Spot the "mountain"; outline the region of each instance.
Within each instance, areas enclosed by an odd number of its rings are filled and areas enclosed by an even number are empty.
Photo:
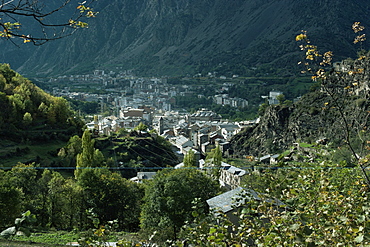
[[[293,38],[303,30],[307,30],[310,37],[321,49],[334,51],[338,59],[354,55],[356,50],[352,42],[354,35],[351,29],[352,22],[360,21],[366,26],[370,26],[368,15],[370,11],[370,3],[365,0],[352,1],[338,0],[319,0],[314,2],[305,0],[145,0],[98,0],[94,9],[100,12],[97,17],[90,20],[88,29],[80,30],[72,36],[37,47],[27,45],[17,48],[6,42],[0,43],[5,49],[0,50],[0,59],[10,64],[19,72],[27,76],[42,76],[83,73],[95,69],[134,69],[138,75],[182,75],[194,73],[214,71],[224,74],[254,75],[258,73],[272,73],[282,75],[289,75],[297,73],[296,63],[300,58],[299,49]]]

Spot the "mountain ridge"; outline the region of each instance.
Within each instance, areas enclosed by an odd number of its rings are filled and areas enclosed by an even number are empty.
[[[71,37],[49,43],[34,50],[18,66],[14,66],[21,74],[43,76],[62,74],[74,74],[95,69],[113,69],[117,67],[136,70],[137,74],[150,75],[185,75],[189,73],[204,73],[215,70],[221,73],[250,74],[256,73],[252,68],[272,68],[270,72],[293,75],[297,70],[294,66],[299,59],[299,49],[293,39],[302,29],[307,30],[315,41],[326,44],[322,49],[331,50],[338,55],[338,59],[355,55],[355,50],[352,43],[353,36],[351,26],[354,21],[363,21],[365,26],[370,26],[367,16],[369,12],[370,4],[363,0],[350,3],[343,1],[319,1],[314,5],[306,0],[259,1],[189,0],[175,1],[171,0],[153,1],[126,0],[122,1],[99,1],[95,8],[99,10],[99,15],[91,21],[88,29],[81,30]]]

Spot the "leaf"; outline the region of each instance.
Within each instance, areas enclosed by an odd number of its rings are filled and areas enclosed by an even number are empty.
[[[294,225],[290,226],[290,229],[294,231],[298,230],[300,226],[299,224],[293,224]]]
[[[206,239],[210,241],[216,240],[214,239],[217,237],[214,236],[210,236]]]
[[[0,235],[1,236],[7,239],[15,235],[16,233],[16,227],[11,227],[9,228],[8,228],[1,232]]]
[[[359,234],[354,240],[355,242],[360,243],[362,242],[364,237],[363,234]]]
[[[214,228],[210,228],[210,229],[209,233],[212,234],[216,232],[216,229]]]
[[[21,215],[26,217],[31,215],[31,214],[30,210],[26,211],[26,212]]]
[[[298,41],[302,40],[307,39],[307,35],[303,34],[300,34],[296,36],[296,41]]]

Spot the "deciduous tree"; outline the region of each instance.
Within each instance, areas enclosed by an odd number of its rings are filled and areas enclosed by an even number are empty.
[[[77,160],[76,165],[75,176],[78,180],[78,176],[82,173],[84,168],[95,167],[99,166],[100,167],[104,165],[104,157],[100,150],[94,148],[94,145],[95,141],[91,138],[91,134],[89,130],[85,130],[85,131],[82,137],[82,149],[81,153],[77,154]]]
[[[196,160],[194,151],[191,148],[188,153],[184,156],[183,162],[185,167],[196,167]]]
[[[182,225],[187,221],[192,219],[192,201],[198,198],[203,202],[212,197],[218,192],[218,183],[200,171],[193,169],[177,169],[175,170],[164,170],[157,173],[153,180],[148,183],[145,190],[144,205],[141,218],[141,226],[143,231],[151,235],[155,230],[160,240],[170,239],[176,239],[178,233]]]
[[[303,32],[296,36],[296,40],[301,42],[300,47],[305,53],[302,63],[305,69],[301,72],[311,74],[313,80],[319,82],[321,91],[325,93],[328,97],[328,101],[322,106],[323,110],[333,112],[333,118],[341,122],[340,126],[342,129],[342,139],[344,144],[348,147],[352,154],[353,159],[356,159],[358,164],[362,171],[366,181],[370,186],[370,177],[367,173],[367,167],[370,166],[368,153],[369,147],[368,121],[370,114],[370,106],[366,103],[369,98],[369,75],[370,53],[361,50],[357,59],[348,59],[335,66],[332,64],[333,54],[330,50],[322,54],[316,45],[313,45],[309,39],[306,32]],[[365,28],[359,22],[355,22],[352,27],[357,36],[353,43],[363,43],[366,39],[363,31]]]

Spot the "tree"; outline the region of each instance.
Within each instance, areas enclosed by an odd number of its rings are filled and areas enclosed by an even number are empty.
[[[323,150],[318,145],[312,148],[317,158],[309,157],[303,158],[301,162],[293,161],[284,161],[272,169],[267,169],[262,172],[253,172],[246,175],[243,187],[253,189],[258,195],[259,199],[253,199],[245,193],[236,196],[231,203],[240,202],[234,208],[233,213],[215,215],[195,212],[198,216],[193,223],[189,222],[184,228],[183,237],[188,240],[189,245],[200,246],[333,246],[366,246],[370,244],[369,225],[370,216],[368,210],[370,203],[368,199],[368,187],[365,181],[359,180],[361,173],[359,169],[344,167],[342,163],[336,163],[330,160],[331,155],[328,148]],[[294,150],[294,155],[307,155],[306,149],[303,153]],[[276,205],[278,200],[284,204]],[[292,168],[300,166],[296,169]]]
[[[31,124],[33,119],[32,120],[32,115],[28,112],[26,112],[23,117],[23,122],[26,126],[27,127]]]
[[[188,153],[184,156],[183,162],[185,167],[195,167],[197,166],[196,161],[195,154],[193,150],[191,148]]]
[[[65,160],[66,165],[69,166],[76,166],[76,159],[78,154],[82,152],[82,139],[77,135],[73,135],[69,140],[66,146],[60,149],[58,153],[58,156]]]
[[[90,7],[95,0],[85,1],[74,7],[71,0],[63,0],[57,4],[55,1],[49,1],[46,3],[42,0],[0,0],[0,38],[4,38],[16,44],[20,43],[12,38],[18,38],[25,43],[31,42],[35,45],[41,45],[48,41],[62,38],[71,35],[79,28],[86,28],[88,24],[83,21],[87,18],[94,17],[97,13]]]
[[[86,194],[87,207],[92,209],[92,210],[97,216],[102,225],[108,222],[108,221],[117,220],[121,229],[128,230],[137,230],[139,225],[140,203],[141,200],[144,195],[143,190],[139,185],[123,178],[118,174],[105,169],[89,169],[79,175],[78,183],[84,190]]]
[[[286,99],[284,94],[279,94],[276,98],[281,106],[282,104],[283,106],[283,104]]]
[[[16,188],[21,189],[24,194],[24,198],[23,205],[27,210],[35,211],[35,203],[37,199],[36,196],[38,192],[37,189],[37,172],[35,168],[34,164],[27,165],[19,163],[12,168],[9,175],[10,177],[10,183]]]
[[[65,218],[64,215],[64,207],[66,198],[66,194],[65,185],[66,181],[63,177],[59,172],[52,172],[50,181],[48,183],[48,189],[49,205],[48,209],[49,213],[49,221],[48,223],[50,227],[54,227],[65,228],[66,226],[64,223]]]
[[[263,116],[266,111],[266,110],[269,106],[268,102],[264,102],[266,103],[263,103],[259,106],[258,113],[259,116]]]
[[[211,176],[217,179],[219,178],[221,165],[222,161],[223,161],[222,154],[221,150],[219,145],[218,145],[208,153],[206,157],[206,162],[207,166],[212,170],[210,172]]]
[[[21,189],[22,188],[18,188],[11,183],[10,177],[10,173],[0,170],[0,220],[1,218],[0,224],[0,228],[10,225],[10,224],[17,216],[21,214],[22,207],[23,193]]]
[[[328,96],[329,100],[323,104],[323,110],[332,114],[332,118],[340,121],[340,126],[342,130],[342,138],[343,142],[350,150],[354,159],[356,159],[366,181],[370,186],[370,177],[367,173],[367,167],[370,166],[369,146],[368,121],[370,114],[370,105],[367,103],[369,98],[369,87],[368,76],[369,78],[370,53],[361,50],[357,59],[348,59],[336,66],[332,65],[333,54],[330,50],[322,54],[318,51],[318,47],[312,44],[308,37],[306,32],[303,32],[296,36],[296,41],[301,42],[300,46],[301,50],[305,52],[303,64],[305,67],[304,73],[311,73],[312,79],[320,84],[320,89]],[[353,30],[357,35],[353,43],[361,43],[366,40],[365,35],[361,33],[366,28],[362,26],[360,22],[355,22],[352,26]]]
[[[140,131],[147,131],[148,128],[149,127],[142,122],[141,122],[133,129],[139,132]]]
[[[82,171],[80,170],[82,169],[90,167],[95,167],[104,165],[104,156],[101,152],[100,150],[94,148],[94,145],[95,141],[91,138],[91,134],[89,130],[85,130],[82,137],[82,149],[81,153],[77,154],[77,160],[76,164],[75,177],[78,178]]]
[[[219,186],[216,181],[213,180],[200,171],[193,169],[176,169],[174,170],[163,170],[157,173],[153,180],[146,185],[145,191],[144,204],[141,216],[141,227],[144,232],[151,235],[155,230],[159,236],[155,237],[160,240],[173,239],[177,239],[177,234],[184,223],[193,218],[192,213],[192,201],[198,198],[206,205],[205,201],[217,194]]]

